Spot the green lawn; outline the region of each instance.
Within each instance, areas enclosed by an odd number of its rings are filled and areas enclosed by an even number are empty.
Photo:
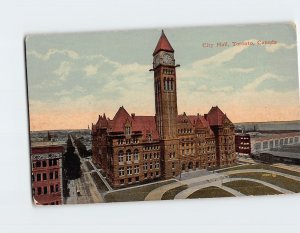
[[[244,165],[236,167],[227,168],[223,170],[217,172],[219,172],[220,173],[228,171],[236,170],[251,169],[262,169],[274,171],[281,172],[283,173],[292,175],[300,177],[300,173],[295,171],[291,171],[286,169],[280,168],[265,164],[255,164],[253,165]]]
[[[188,188],[188,186],[187,185],[184,185],[171,189],[164,193],[161,199],[162,200],[173,200],[176,195],[180,192]]]
[[[261,172],[263,173],[257,172],[250,173],[252,172],[248,173],[244,173],[236,174],[229,175],[229,177],[234,178],[250,178],[264,181],[282,188],[295,192],[300,192],[300,182],[282,176],[269,173],[267,173]]]
[[[151,184],[146,185],[139,187],[135,187],[114,192],[107,193],[104,198],[106,202],[119,202],[138,201],[143,201],[148,194],[148,193],[157,188],[161,186],[175,182],[177,182],[174,180],[170,180],[168,181]]]
[[[213,186],[212,186],[198,190],[187,197],[188,199],[199,198],[207,198],[224,197],[233,197],[234,195],[220,188]]]
[[[262,184],[255,182],[243,180],[239,180],[241,181],[233,181],[225,183],[223,185],[236,190],[248,196],[251,195],[256,195],[254,196],[261,195],[267,195],[282,194],[276,190],[273,189]]]

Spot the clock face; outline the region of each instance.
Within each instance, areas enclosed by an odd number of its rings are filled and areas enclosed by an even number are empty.
[[[154,66],[157,67],[160,63],[160,59],[159,55],[157,55],[154,62]]]
[[[168,64],[171,65],[173,60],[170,54],[166,53],[163,55],[163,62],[164,64]]]

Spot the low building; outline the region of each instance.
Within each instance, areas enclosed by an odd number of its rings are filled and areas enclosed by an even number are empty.
[[[65,150],[65,145],[52,142],[37,142],[31,144],[31,151],[32,173],[32,193],[35,204],[40,205],[58,205],[62,204],[63,195],[62,192],[62,156]]]
[[[300,143],[300,132],[295,132],[275,133],[269,133],[271,134],[264,133],[260,133],[256,132],[254,133],[250,133],[251,141],[251,154],[257,154],[267,152],[275,148],[280,148],[286,145],[292,145]]]

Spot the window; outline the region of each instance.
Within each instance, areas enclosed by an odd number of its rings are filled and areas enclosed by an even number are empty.
[[[144,160],[147,160],[147,154],[144,154],[143,157]]]
[[[58,179],[58,171],[55,171],[55,179]]]
[[[57,161],[59,160],[55,159],[53,161],[53,166],[56,166],[57,165]]]
[[[159,168],[160,164],[158,160],[155,164],[155,168]]]
[[[121,185],[124,185],[124,179],[121,179],[120,182]]]
[[[59,185],[57,183],[55,186],[55,192],[59,192]]]
[[[41,162],[39,161],[36,162],[36,167],[41,167]]]
[[[53,172],[50,172],[49,174],[49,178],[52,179],[53,179]]]
[[[136,148],[134,151],[134,160],[139,160],[139,156],[138,151]]]
[[[128,178],[128,183],[132,183],[132,178]]]
[[[131,161],[131,152],[132,151],[128,150],[126,152],[126,160],[127,162]]]
[[[172,162],[172,169],[175,169],[175,164],[176,163]]]
[[[119,168],[119,176],[124,176],[125,174],[124,167],[120,167],[122,168]]]
[[[146,171],[148,169],[148,165],[149,164],[145,163],[143,165],[143,170]]]
[[[54,191],[54,186],[52,185],[50,185],[50,193],[53,193]]]
[[[47,194],[47,187],[44,187],[44,192],[42,193]]]
[[[35,177],[33,173],[32,175],[32,181],[34,182],[35,181]]]
[[[37,174],[37,181],[41,181],[41,174]]]
[[[128,167],[127,168],[127,175],[131,175],[132,173],[132,167],[130,166]]]
[[[125,126],[125,133],[126,135],[130,135],[131,133],[131,131],[130,126]]]
[[[139,182],[139,177],[135,177],[135,181],[138,182]]]
[[[118,156],[118,160],[119,162],[123,162],[124,158],[123,155],[124,157],[123,151],[119,151]]]
[[[42,193],[42,188],[40,187],[38,187],[38,195],[41,195]]]
[[[49,161],[49,166],[52,166],[53,162],[53,160],[51,158]]]
[[[153,165],[152,161],[151,163],[150,161],[150,169],[152,169]]]
[[[157,171],[155,172],[156,176],[159,176],[159,171]]]
[[[45,173],[43,173],[43,180],[47,180],[47,174]]]
[[[137,174],[139,173],[139,167],[140,166],[136,165],[134,167],[134,173]]]
[[[42,166],[45,167],[47,166],[47,161],[45,160],[43,161],[42,162]]]

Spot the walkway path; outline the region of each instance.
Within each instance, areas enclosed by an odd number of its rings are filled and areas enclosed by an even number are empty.
[[[284,177],[298,181],[300,181],[300,177],[295,176],[288,174],[283,173],[275,171],[268,170],[264,169],[244,169],[240,170],[235,170],[223,172],[220,174],[230,175],[234,174],[249,173],[256,173],[254,172],[261,173],[267,173],[279,175]]]
[[[164,193],[171,189],[176,188],[180,186],[185,185],[181,182],[173,182],[175,183],[168,184],[160,187],[153,190],[147,195],[145,199],[146,201],[153,200],[161,200],[162,197]]]
[[[279,164],[274,164],[271,166],[281,168],[292,171],[299,172],[300,174],[300,166],[298,165],[290,165],[278,163]]]
[[[217,181],[205,184],[197,185],[189,188],[185,190],[184,190],[176,195],[174,199],[185,199],[193,193],[197,191],[198,190],[213,186],[215,186],[219,188],[223,189],[228,192],[235,196],[245,196],[245,195],[241,193],[236,190],[230,188],[222,185],[222,181],[220,180]],[[226,180],[229,180],[227,177]]]

